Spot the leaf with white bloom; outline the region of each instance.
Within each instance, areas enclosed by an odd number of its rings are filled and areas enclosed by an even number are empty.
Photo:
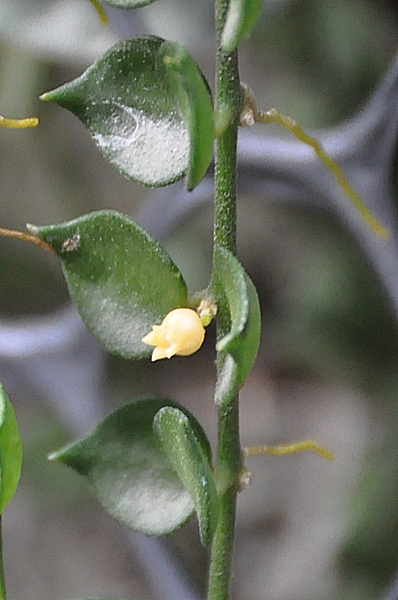
[[[30,226],[32,233],[51,246],[61,259],[70,294],[84,322],[106,349],[125,358],[141,358],[150,355],[151,349],[141,341],[154,324],[159,324],[170,311],[178,307],[187,305],[187,288],[181,273],[163,248],[144,230],[128,217],[115,211],[98,211],[59,225],[39,227]]]
[[[194,512],[194,504],[189,491],[181,480],[173,465],[168,458],[157,435],[153,430],[154,416],[165,407],[176,409],[188,419],[190,430],[196,439],[203,457],[209,462],[211,457],[210,445],[201,427],[194,417],[183,406],[164,398],[147,398],[125,405],[106,417],[90,434],[52,454],[48,457],[62,462],[87,478],[96,496],[108,513],[127,526],[145,535],[160,536],[171,533],[182,525]]]
[[[40,97],[44,101],[54,101],[73,112],[87,127],[101,152],[123,175],[145,185],[158,187],[170,184],[180,179],[188,172],[188,185],[191,189],[198,183],[210,163],[212,150],[212,108],[210,92],[197,66],[181,46],[167,42],[157,37],[147,37],[121,41],[113,47],[78,78]]]

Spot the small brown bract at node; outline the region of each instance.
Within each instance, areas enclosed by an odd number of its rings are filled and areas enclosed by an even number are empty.
[[[75,251],[80,248],[81,240],[81,236],[79,232],[77,231],[73,236],[72,238],[68,238],[64,241],[62,245],[61,252],[71,252]]]

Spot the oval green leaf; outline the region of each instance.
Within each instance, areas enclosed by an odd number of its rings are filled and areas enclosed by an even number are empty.
[[[49,244],[61,259],[70,294],[83,320],[87,326],[108,351],[126,358],[142,358],[151,354],[152,349],[141,342],[142,337],[151,331],[152,325],[161,323],[166,314],[173,309],[187,305],[187,289],[181,273],[161,246],[144,230],[128,217],[117,212],[105,210],[92,213],[59,225],[40,227],[29,226],[32,233]]]
[[[205,455],[210,458],[210,445],[201,427],[194,417],[183,407],[176,403],[164,398],[147,398],[124,406],[108,416],[86,437],[50,455],[50,460],[57,459],[88,478],[96,496],[108,513],[127,526],[145,535],[160,536],[171,533],[183,524],[194,512],[194,505],[190,494],[166,456],[158,436],[153,431],[154,416],[165,406],[176,408],[188,417],[195,436]]]
[[[169,93],[168,70],[162,60],[158,60],[158,51],[164,40],[158,38],[139,38],[120,42],[113,47],[78,78],[42,96],[40,99],[54,101],[73,112],[86,126],[103,155],[126,177],[149,186],[167,185],[183,177],[187,170],[189,159],[189,136],[175,98]]]
[[[216,402],[220,404],[232,400],[233,397],[242,386],[253,366],[258,353],[261,331],[261,315],[257,292],[251,280],[235,256],[227,250],[221,247],[215,247],[213,263],[212,288],[218,303],[229,312],[231,324],[230,331],[217,342],[217,351],[230,354],[230,358],[225,358],[222,371],[223,375],[217,385],[216,396]]]
[[[22,444],[14,411],[12,406],[0,383],[0,514],[14,494],[19,482],[22,462]]]
[[[103,155],[126,177],[149,186],[164,186],[181,179],[188,170],[190,186],[196,182],[200,173],[204,174],[204,163],[208,158],[208,124],[203,133],[199,130],[208,116],[208,108],[211,98],[207,89],[207,101],[204,89],[206,85],[197,67],[180,46],[172,44],[170,49],[172,65],[164,61],[164,40],[154,37],[147,37],[121,41],[113,47],[78,78],[56,89],[41,96],[42,100],[54,101],[73,112],[85,124]],[[202,151],[204,159],[197,157]]]
[[[243,41],[249,35],[259,16],[262,4],[262,0],[230,0],[227,16],[221,38],[221,47],[224,52],[233,52],[241,41]]]
[[[163,58],[163,62],[169,68],[170,86],[178,102],[180,110],[189,133],[190,145],[190,155],[187,176],[187,186],[188,190],[194,189],[202,179],[210,164],[213,153],[214,129],[212,97],[207,83],[202,73],[183,47],[176,43],[164,42],[160,50],[160,54]]]
[[[208,454],[208,445],[202,447],[194,432],[189,417],[177,408],[166,406],[155,415],[153,426],[161,441],[163,449],[169,461],[177,473],[185,488],[189,492],[194,504],[198,519],[201,542],[206,547],[210,544],[217,524],[218,510],[218,497]]]

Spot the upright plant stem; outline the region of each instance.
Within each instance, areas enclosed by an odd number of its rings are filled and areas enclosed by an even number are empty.
[[[216,0],[217,60],[215,109],[223,118],[227,117],[229,125],[217,139],[215,165],[215,199],[214,244],[225,248],[234,253],[236,252],[236,149],[241,97],[239,80],[237,51],[230,54],[222,52],[220,48],[220,38],[224,23],[229,0]],[[230,596],[230,588],[237,493],[241,463],[241,454],[239,432],[239,413],[238,396],[233,403],[218,409],[218,443],[216,467],[216,475],[220,504],[220,511],[218,523],[212,544],[209,581],[208,600],[228,600]],[[228,331],[229,323],[229,316],[225,314],[218,314],[218,336],[220,337]],[[218,359],[218,367],[219,373],[223,362]]]
[[[236,151],[237,133],[241,101],[241,96],[239,79],[237,51],[230,54],[221,51],[219,44],[229,0],[216,0],[217,63],[216,68],[216,88],[215,111],[229,119],[229,125],[217,140],[215,162],[215,216],[214,243],[224,247],[235,253],[236,249]]]
[[[0,600],[6,600],[6,593],[4,576],[3,567],[3,560],[2,541],[2,522],[1,520],[2,518],[0,514]]]
[[[218,448],[216,468],[217,480],[223,485],[218,489],[220,506],[219,518],[212,545],[209,579],[208,600],[228,600],[230,596],[230,589],[232,570],[232,561],[236,507],[236,500],[241,463],[241,457],[239,433],[239,415],[238,398],[236,397],[234,403],[226,408],[220,408],[218,418]]]

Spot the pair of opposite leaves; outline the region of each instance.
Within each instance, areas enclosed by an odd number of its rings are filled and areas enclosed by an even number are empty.
[[[148,535],[164,535],[177,529],[195,510],[198,516],[200,534],[204,546],[210,543],[217,520],[218,498],[211,466],[210,447],[202,428],[187,410],[168,399],[149,398],[123,407],[107,417],[91,434],[53,454],[52,458],[60,460],[88,478],[97,497],[110,514],[134,529]],[[31,228],[33,234],[51,246],[61,259],[70,293],[84,321],[108,350],[128,358],[142,358],[152,351],[141,340],[152,326],[175,312],[176,307],[185,307],[191,303],[182,275],[162,247],[131,219],[114,211],[99,211],[61,225]],[[228,334],[218,341],[218,349],[225,354],[224,366],[216,391],[216,403],[223,404],[230,402],[248,374],[257,354],[260,330],[260,315],[258,301],[253,285],[235,257],[225,249],[215,248],[213,277],[205,296],[213,298],[230,313],[231,328]]]

